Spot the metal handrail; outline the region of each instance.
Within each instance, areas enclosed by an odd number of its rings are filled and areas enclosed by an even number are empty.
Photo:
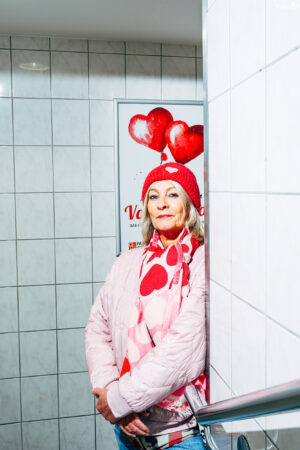
[[[212,424],[258,417],[259,416],[273,414],[295,410],[300,408],[300,379],[294,381],[244,395],[205,406],[196,411],[197,419],[201,425],[208,425]]]

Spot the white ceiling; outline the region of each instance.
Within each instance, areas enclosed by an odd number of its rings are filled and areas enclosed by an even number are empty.
[[[201,40],[202,28],[201,0],[73,0],[1,0],[0,27],[0,34],[42,36],[52,36],[82,38],[110,40],[118,40],[173,43],[186,44],[199,44]]]

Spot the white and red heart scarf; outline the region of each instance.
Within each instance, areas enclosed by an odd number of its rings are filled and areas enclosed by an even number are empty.
[[[183,298],[187,297],[189,293],[189,263],[199,244],[188,229],[184,227],[178,240],[175,244],[164,247],[160,239],[159,232],[155,230],[151,239],[143,254],[143,258],[140,273],[139,297],[133,307],[128,330],[128,347],[121,371],[121,375],[131,371],[154,346],[152,338],[156,346],[164,338],[172,324],[179,314]],[[186,411],[189,407],[184,396],[185,386],[167,397],[157,405],[173,411],[182,412]],[[205,375],[202,374],[193,382],[205,396]]]

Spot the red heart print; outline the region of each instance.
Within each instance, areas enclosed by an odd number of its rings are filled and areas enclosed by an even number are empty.
[[[164,108],[158,107],[151,110],[147,116],[139,114],[132,117],[129,123],[128,130],[130,135],[136,142],[159,152],[162,152],[166,146],[166,140],[165,133],[167,126],[174,120],[170,112]]]
[[[203,142],[203,125],[196,125],[189,127],[185,122],[181,121],[173,121],[168,127],[166,131],[166,138],[168,146],[176,162],[184,164],[200,155],[204,151]]]
[[[168,280],[168,276],[167,272],[163,266],[159,264],[154,264],[148,272],[144,277],[140,285],[140,292],[142,296],[146,296],[151,294],[154,290],[158,290],[164,287]]]

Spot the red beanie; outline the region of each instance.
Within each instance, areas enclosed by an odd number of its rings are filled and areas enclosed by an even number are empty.
[[[182,164],[174,162],[169,162],[171,163],[166,163],[155,168],[148,174],[145,180],[142,191],[142,201],[144,202],[145,197],[148,190],[151,184],[157,181],[166,180],[171,180],[178,182],[182,186],[189,196],[197,209],[200,213],[201,202],[200,197],[200,193],[196,178],[192,171]]]

